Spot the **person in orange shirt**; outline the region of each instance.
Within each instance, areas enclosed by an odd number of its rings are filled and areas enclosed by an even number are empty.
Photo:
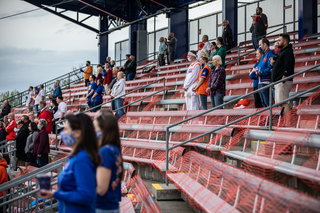
[[[198,94],[200,99],[201,105],[203,110],[207,110],[207,100],[208,92],[207,94],[206,89],[208,86],[209,76],[210,72],[210,68],[208,64],[208,57],[204,56],[201,56],[200,58],[200,62],[202,66],[203,64],[203,69],[199,72],[198,81],[197,85],[193,87],[195,88],[191,89]]]
[[[80,71],[83,72],[84,72],[85,87],[86,86],[90,85],[89,84],[89,78],[92,74],[92,70],[93,70],[92,66],[89,64],[91,64],[90,61],[86,61],[86,65],[87,67],[85,71],[83,71],[80,67]]]

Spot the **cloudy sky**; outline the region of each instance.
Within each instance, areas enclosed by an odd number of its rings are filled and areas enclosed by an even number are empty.
[[[1,19],[3,17],[25,11],[36,9],[33,5],[20,0],[0,0],[0,61],[1,66],[0,73],[0,92],[11,91],[15,89],[19,91],[25,90],[31,85],[37,85],[53,78],[71,71],[73,67],[78,67],[88,59],[93,63],[97,63],[98,59],[98,49],[97,45],[98,41],[95,33],[47,12],[42,10],[38,10],[33,12],[5,19]],[[189,13],[190,19],[218,11],[222,9],[222,0],[221,0],[193,9]],[[114,56],[114,43],[128,38],[128,28],[114,32],[109,35],[109,55]],[[91,18],[84,22],[98,29],[98,18]],[[159,17],[157,21],[158,28],[167,26],[167,20],[163,17]],[[64,14],[75,18],[75,13],[69,12],[64,13]],[[85,17],[80,15],[80,19]]]

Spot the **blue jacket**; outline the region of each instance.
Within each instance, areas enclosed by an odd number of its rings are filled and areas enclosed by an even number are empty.
[[[69,162],[65,165],[65,169],[61,172],[58,178],[58,184],[59,190],[54,193],[54,198],[58,199],[58,203],[59,213],[94,213],[95,211],[96,185],[97,187],[96,176],[96,168],[90,159],[87,153],[82,149],[77,154],[75,157],[70,156]]]
[[[59,84],[58,86],[56,86],[54,91],[52,95],[52,97],[56,99],[58,96],[62,96],[61,88]]]
[[[275,54],[272,50],[268,49],[268,50],[262,57],[258,66],[258,71],[259,75],[258,76],[259,84],[263,84],[261,83],[266,82],[270,83],[271,81],[271,70],[270,59],[272,56],[273,58]]]
[[[254,80],[253,81],[253,85],[254,89],[256,87],[258,87],[258,77],[255,72],[252,72],[250,75],[250,79]],[[256,62],[256,65],[255,63],[254,68],[258,67],[258,66],[260,62]]]

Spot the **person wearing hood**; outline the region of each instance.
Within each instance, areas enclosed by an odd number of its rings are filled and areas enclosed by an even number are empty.
[[[124,97],[123,95],[125,95],[125,84],[124,73],[122,72],[118,72],[117,74],[117,78],[118,80],[113,86],[111,94],[111,98],[116,99],[114,100],[115,106],[115,110],[120,108],[123,107]],[[124,114],[124,110],[123,108],[121,109],[116,111],[117,113],[117,118],[120,119]],[[117,98],[121,96],[123,97],[119,98]]]
[[[26,145],[26,142],[30,132],[29,129],[29,125],[30,121],[28,116],[27,115],[23,115],[21,119],[20,124],[22,124],[22,126],[19,131],[15,139],[16,141],[16,152],[17,164],[15,165],[18,165],[18,162],[21,161],[26,162],[27,160],[26,155],[24,150]]]
[[[4,109],[0,110],[0,119],[7,115],[11,112],[11,105],[10,105],[8,100],[5,100],[2,104],[3,108]]]
[[[6,128],[6,130],[8,134],[6,137],[7,141],[8,142],[9,142],[15,139],[16,138],[16,134],[14,130],[17,126],[16,122],[14,118],[14,114],[13,113],[9,113],[8,115],[8,119],[9,123]]]

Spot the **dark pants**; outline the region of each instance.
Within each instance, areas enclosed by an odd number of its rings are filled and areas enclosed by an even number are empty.
[[[94,103],[94,107],[95,107],[102,104],[104,102],[102,101],[97,101],[95,102]],[[98,107],[93,109],[92,108],[92,112],[96,112],[101,109],[101,106]]]
[[[126,76],[126,81],[129,81],[134,79],[135,75],[135,73],[133,72],[129,73],[127,73]]]
[[[41,154],[41,157],[37,156],[38,163],[39,167],[40,168],[48,164],[48,153],[44,153],[46,154]]]
[[[203,110],[207,110],[207,95],[200,94],[199,97],[201,104],[201,106]]]
[[[170,64],[169,55],[167,52],[167,65],[169,65]]]
[[[119,108],[123,107],[124,98],[123,100],[123,98],[119,98],[119,99],[114,100],[115,104],[115,109],[119,109]],[[117,113],[117,118],[120,119],[124,114],[124,110],[123,108],[121,109],[116,111]]]
[[[89,108],[90,109],[94,107],[94,104],[90,99],[87,103],[87,104]],[[89,110],[92,112],[93,112],[93,110]],[[91,100],[91,97],[90,98]]]
[[[159,66],[161,66],[165,65],[165,63],[164,54],[159,54],[158,57],[158,62]]]
[[[268,107],[269,105],[269,88],[266,88],[266,89],[259,92],[260,97],[261,101],[263,107]],[[264,87],[268,85],[269,84],[259,84],[258,87],[259,89]]]
[[[169,54],[169,63],[168,63],[169,65],[171,61],[174,61],[175,57],[175,52],[169,52],[168,56]]]
[[[89,83],[89,79],[85,79],[85,85],[86,87],[89,86],[90,82]]]
[[[26,156],[27,154],[27,158],[28,162],[30,162],[32,166],[38,167],[36,166],[38,166],[37,161],[37,156],[33,155],[33,153],[27,153]]]
[[[254,100],[255,108],[259,108],[263,107],[261,101],[259,93],[255,93],[257,94],[254,94]],[[258,87],[254,87],[253,89],[254,91],[258,89]]]
[[[265,38],[265,36],[256,36],[252,39],[257,39],[254,41],[252,41],[254,48],[257,49],[259,48],[259,41],[261,38]]]
[[[224,103],[223,102],[224,95],[220,93],[215,94],[214,96],[210,96],[211,100],[212,108],[220,105]],[[223,107],[222,107],[218,109],[223,109]]]

